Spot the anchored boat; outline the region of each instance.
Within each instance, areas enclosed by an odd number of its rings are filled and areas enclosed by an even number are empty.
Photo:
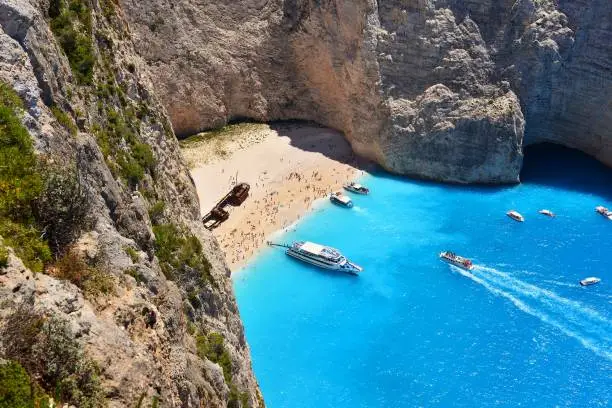
[[[583,286],[587,286],[596,284],[600,282],[601,280],[600,278],[594,277],[589,277],[580,281],[580,285]]]
[[[340,192],[335,192],[330,195],[330,201],[335,204],[341,206],[348,208],[349,208],[353,207],[353,203],[351,199],[347,196],[343,194]]]
[[[549,217],[555,217],[556,215],[551,211],[547,209],[543,209],[539,211],[539,213],[545,215]]]
[[[607,208],[602,206],[599,206],[595,208],[595,211],[600,214],[606,218],[610,220],[612,220],[612,211],[608,210]]]
[[[514,210],[510,210],[512,211],[508,211],[507,214],[508,216],[516,221],[520,222],[524,222],[524,218],[521,214]]]
[[[300,241],[292,244],[291,246],[275,244],[268,242],[269,245],[287,248],[286,254],[301,261],[321,268],[343,272],[350,274],[357,275],[362,272],[363,268],[351,262],[336,249],[315,243],[306,241]]]
[[[364,195],[368,195],[370,190],[366,187],[360,184],[352,182],[349,183],[344,185],[344,189],[352,192],[358,194]]]
[[[439,254],[440,259],[446,262],[466,270],[471,270],[474,266],[471,260],[457,255],[454,252],[446,251]]]

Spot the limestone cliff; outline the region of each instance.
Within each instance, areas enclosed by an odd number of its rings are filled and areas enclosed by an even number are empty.
[[[612,87],[610,31],[612,7],[608,1],[460,0],[262,0],[205,2],[150,0],[120,0],[140,53],[149,66],[157,90],[178,134],[188,134],[243,118],[266,120],[294,118],[309,119],[342,130],[357,152],[374,159],[390,171],[455,182],[516,182],[519,178],[523,145],[548,141],[583,150],[612,166],[612,143],[610,93]]]
[[[155,96],[147,70],[137,53],[120,7],[112,0],[0,0],[0,231],[0,358],[20,362],[41,392],[76,406],[149,407],[260,407],[264,404],[251,368],[249,352],[233,294],[228,269],[214,238],[200,226],[197,196],[165,112]]]

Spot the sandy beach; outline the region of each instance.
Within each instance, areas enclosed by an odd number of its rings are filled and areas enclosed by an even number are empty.
[[[205,133],[181,142],[183,153],[191,169],[192,176],[195,181],[203,216],[231,189],[236,180],[250,184],[250,197],[239,207],[225,207],[230,213],[230,218],[213,231],[221,246],[232,271],[236,271],[247,263],[273,233],[290,227],[312,208],[314,201],[326,197],[330,192],[342,189],[342,183],[353,180],[362,175],[368,164],[354,156],[349,145],[340,133],[331,129],[306,124],[285,123],[272,125],[262,124],[245,124],[232,126],[221,132]]]

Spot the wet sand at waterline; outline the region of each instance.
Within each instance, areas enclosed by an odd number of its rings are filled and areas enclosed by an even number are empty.
[[[252,124],[235,125],[222,132],[202,135],[180,143],[196,186],[203,216],[231,189],[235,181],[250,183],[250,197],[239,207],[225,207],[230,213],[230,218],[213,231],[219,242],[232,271],[239,269],[263,246],[273,233],[290,227],[310,210],[317,199],[326,198],[330,192],[340,190],[343,184],[362,175],[364,163],[355,157],[349,145],[339,132],[326,128],[309,125],[291,123],[278,125]]]

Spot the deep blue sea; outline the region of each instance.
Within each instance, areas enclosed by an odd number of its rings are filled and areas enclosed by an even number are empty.
[[[355,206],[351,211],[324,203],[292,231],[275,239],[279,241],[309,240],[334,246],[365,269],[360,277],[336,274],[302,264],[277,249],[267,249],[234,277],[235,290],[252,353],[254,369],[269,408],[370,407],[595,407],[612,405],[612,223],[594,212],[595,205],[612,206],[612,172],[583,154],[546,145],[528,150],[520,185],[509,187],[476,187],[454,186],[392,177],[381,172],[361,179],[373,190],[370,196],[353,196]],[[440,262],[438,252],[448,249],[473,259],[478,266],[470,273]],[[600,276],[602,283],[583,289],[577,281],[588,276]],[[511,209],[519,210],[527,220],[523,223],[514,222],[504,214]],[[544,207],[558,213],[554,220],[537,213]]]

